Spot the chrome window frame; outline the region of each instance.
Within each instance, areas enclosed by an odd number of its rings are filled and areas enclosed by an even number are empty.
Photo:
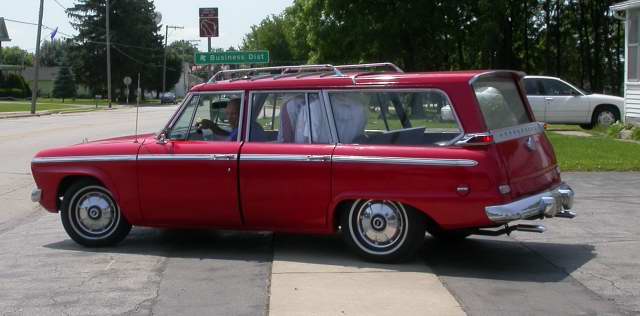
[[[245,96],[246,90],[232,90],[228,91],[203,91],[193,92],[189,93],[189,98],[185,98],[179,109],[174,114],[168,123],[163,130],[167,132],[173,128],[176,122],[181,116],[184,111],[193,98],[198,98],[198,102],[190,120],[190,127],[187,136],[188,136],[190,132],[193,125],[193,121],[199,105],[199,100],[200,96],[204,95],[219,94],[236,94],[240,95],[240,109],[238,125],[238,134],[235,142],[240,142],[244,127],[242,123],[244,118]],[[188,139],[184,139],[181,141],[188,141]],[[218,142],[216,141],[205,141],[208,142]],[[230,139],[225,141],[231,141]]]
[[[350,143],[346,144],[340,142],[336,124],[329,95],[330,93],[341,92],[369,92],[373,93],[388,92],[431,92],[435,91],[440,93],[446,97],[446,99],[452,110],[453,115],[459,129],[459,134],[450,141],[441,146],[435,145],[436,146],[414,145],[419,147],[430,148],[447,147],[453,145],[465,135],[465,130],[463,125],[459,118],[455,107],[448,94],[444,90],[437,88],[393,88],[375,87],[373,88],[359,88],[353,89],[349,88],[345,89],[323,89],[323,97],[327,106],[326,107],[330,116],[330,124],[335,134],[336,143],[339,145],[368,145],[366,144]],[[377,146],[394,146],[411,147],[413,146],[388,144],[387,144]]]
[[[324,110],[325,117],[326,121],[329,126],[329,133],[330,139],[328,144],[320,143],[313,143],[313,132],[311,132],[308,144],[325,145],[337,143],[337,137],[333,129],[332,120],[328,115],[327,106],[323,97],[323,91],[320,89],[309,89],[295,90],[254,90],[250,91],[247,105],[248,107],[246,127],[246,134],[245,141],[251,143],[275,144],[268,142],[252,142],[250,138],[251,126],[251,122],[254,96],[256,94],[282,93],[280,94],[291,93],[293,94],[298,93],[303,93],[305,97],[305,101],[308,107],[309,117],[307,120],[307,124],[311,124],[311,119],[310,121],[311,113],[309,99],[308,95],[312,93],[318,94],[318,98],[320,105]],[[277,144],[297,144],[295,143],[274,143]],[[311,131],[312,126],[308,125]]]

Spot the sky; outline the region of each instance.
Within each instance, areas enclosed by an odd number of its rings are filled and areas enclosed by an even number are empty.
[[[272,14],[279,14],[288,6],[292,4],[293,0],[192,0],[154,0],[156,10],[162,14],[162,24],[185,27],[181,30],[169,30],[169,43],[178,40],[199,40],[199,51],[207,51],[207,38],[199,38],[198,23],[198,8],[203,7],[217,7],[219,11],[220,36],[212,39],[212,47],[217,48],[227,48],[231,46],[237,47],[241,44],[245,34],[249,32],[252,25],[256,25],[263,19]],[[63,8],[73,7],[74,0],[44,0],[43,25],[52,28],[58,27],[59,32],[56,37],[75,34],[74,30],[69,23]],[[0,0],[0,17],[27,22],[38,23],[39,0]],[[35,51],[36,34],[37,26],[21,24],[9,21],[5,21],[12,42],[2,42],[2,47],[18,46],[31,52]],[[42,32],[42,39],[48,39],[52,30],[44,28]]]

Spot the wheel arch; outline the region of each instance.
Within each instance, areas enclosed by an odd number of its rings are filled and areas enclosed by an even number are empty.
[[[618,117],[618,121],[622,121],[623,119],[622,115],[624,111],[624,109],[618,108],[620,107],[616,105],[611,103],[607,103],[605,102],[606,103],[601,103],[594,106],[592,111],[591,118],[591,122],[594,123],[597,114],[599,110],[603,109],[610,108],[616,111]]]
[[[115,200],[120,204],[120,195],[116,185],[112,180],[108,173],[98,168],[91,167],[83,168],[72,167],[68,168],[56,169],[55,172],[64,175],[60,177],[56,187],[56,205],[59,210],[60,204],[60,197],[64,197],[65,192],[69,189],[72,184],[82,180],[89,180],[94,181],[109,190]]]

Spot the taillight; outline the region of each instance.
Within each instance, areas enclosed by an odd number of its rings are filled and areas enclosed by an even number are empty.
[[[458,146],[480,146],[492,144],[494,143],[494,139],[493,135],[486,133],[482,133],[480,134],[465,134],[460,140],[455,143]]]

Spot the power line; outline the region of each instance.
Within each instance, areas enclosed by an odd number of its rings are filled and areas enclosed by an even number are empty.
[[[162,68],[164,66],[150,63],[146,63],[126,53],[120,49],[115,46],[112,46],[115,50],[124,56],[134,61],[135,62],[144,66],[150,66],[158,68]],[[173,68],[166,68],[173,71],[179,71]]]
[[[158,47],[160,48],[145,47],[121,43],[111,42],[111,45],[116,45],[124,47],[158,51],[163,50],[163,48]],[[37,26],[39,24],[35,23],[5,18],[6,21],[29,25]],[[60,34],[65,37],[73,39],[74,36],[58,30],[57,34]],[[106,42],[102,41],[83,40],[86,42],[106,45]],[[53,31],[55,29],[48,26],[42,25],[43,28]]]
[[[6,21],[8,21],[21,24],[37,26],[39,25],[36,23],[23,21],[6,18],[3,19]],[[66,33],[59,30],[56,32],[62,35],[69,38],[74,37],[71,35]],[[44,28],[52,31],[56,29],[50,27],[43,24],[42,27]]]

